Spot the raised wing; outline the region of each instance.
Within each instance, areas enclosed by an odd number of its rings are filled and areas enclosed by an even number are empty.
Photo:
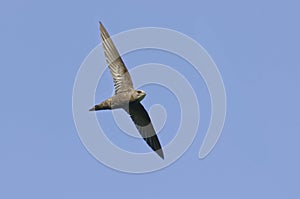
[[[149,116],[147,112],[141,103],[137,102],[135,102],[129,104],[129,110],[126,110],[130,115],[138,130],[141,135],[148,145],[163,159],[164,159],[164,155],[158,138],[152,124]]]
[[[100,27],[102,42],[107,63],[114,81],[115,94],[133,89],[133,84],[129,73],[117,50],[113,42],[108,33],[100,21]]]

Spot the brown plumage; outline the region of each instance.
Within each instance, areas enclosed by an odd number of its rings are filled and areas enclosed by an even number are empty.
[[[147,112],[143,106],[140,102],[146,95],[145,91],[139,90],[134,90],[132,81],[130,75],[113,42],[108,33],[100,21],[100,27],[102,42],[107,63],[114,82],[115,95],[110,98],[91,108],[90,111],[95,111],[99,110],[112,109],[122,108],[129,114],[139,132],[143,138],[150,147],[154,151],[164,160],[164,155],[158,138],[151,122],[151,120]]]

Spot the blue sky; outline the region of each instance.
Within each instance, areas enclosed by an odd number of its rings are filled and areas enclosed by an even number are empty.
[[[128,2],[108,1],[104,2],[98,1],[79,2],[69,1],[12,1],[0,3],[0,19],[1,35],[0,39],[1,67],[0,80],[1,96],[0,155],[1,159],[0,174],[1,198],[89,198],[130,196],[148,198],[158,197],[242,198],[299,198],[299,132],[300,128],[299,59],[300,30],[299,25],[299,3],[295,1],[276,2],[272,1],[185,1],[181,3],[154,1],[147,2],[133,1]],[[101,164],[89,154],[79,139],[72,116],[72,98],[73,84],[80,65],[89,52],[100,42],[98,25],[98,21],[102,21],[111,35],[133,28],[152,26],[169,28],[182,32],[199,42],[209,53],[219,68],[225,85],[227,96],[227,116],[222,136],[211,154],[203,160],[198,160],[198,152],[208,125],[210,114],[209,96],[201,77],[195,76],[193,69],[183,72],[192,84],[199,84],[196,90],[201,110],[201,119],[199,131],[192,145],[180,159],[170,166],[157,172],[136,175],[118,172]],[[128,68],[141,64],[155,61],[178,66],[182,61],[165,53],[141,51],[128,54],[124,58]],[[149,92],[154,93],[143,101],[146,108],[157,102],[154,86]],[[105,99],[112,90],[101,93],[100,85],[96,95],[96,101]],[[118,139],[117,134],[110,137],[125,148],[130,139]],[[107,72],[104,77],[107,87],[113,89]],[[172,115],[167,119],[166,130],[172,129]],[[163,142],[168,142],[170,135],[161,135]],[[162,104],[167,103],[167,99],[162,99]],[[100,112],[98,119],[102,117]]]

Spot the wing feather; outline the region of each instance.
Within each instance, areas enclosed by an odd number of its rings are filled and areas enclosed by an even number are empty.
[[[140,102],[129,103],[129,110],[126,110],[130,115],[138,130],[141,135],[146,142],[152,149],[154,151],[163,159],[164,159],[164,155],[162,150],[161,145],[155,131],[151,122],[151,120],[147,112],[143,106]]]
[[[102,42],[107,63],[109,68],[114,82],[115,94],[122,92],[125,92],[129,90],[133,89],[133,84],[129,73],[115,46],[110,36],[101,22],[100,23],[100,27]]]

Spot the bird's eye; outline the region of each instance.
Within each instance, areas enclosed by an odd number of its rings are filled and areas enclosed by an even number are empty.
[[[140,93],[138,94],[142,93],[139,89],[137,92],[138,93]]]

